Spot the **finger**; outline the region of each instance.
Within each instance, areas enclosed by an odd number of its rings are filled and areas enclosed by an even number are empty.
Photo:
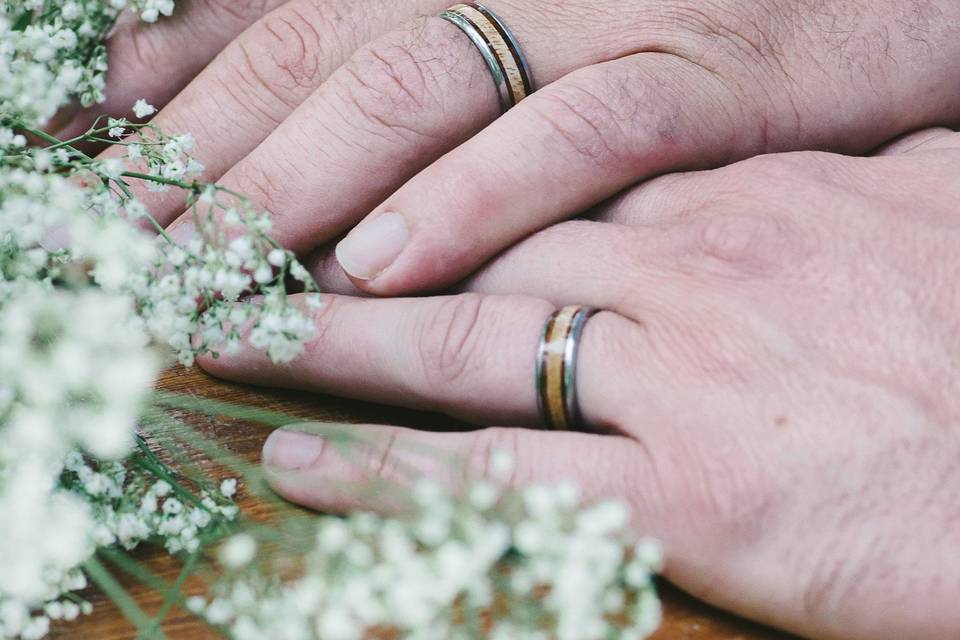
[[[180,4],[172,17],[147,25],[132,13],[124,14],[107,42],[109,66],[105,90],[106,102],[86,108],[75,106],[64,109],[50,126],[50,130],[64,140],[84,132],[96,118],[103,114],[122,115],[127,113],[136,100],[143,98],[157,106],[165,105],[205,67],[228,43],[262,15],[287,0],[242,0],[225,2],[221,0],[197,0]]]
[[[656,177],[628,190],[590,211],[590,219],[627,225],[655,225],[677,221],[691,216],[702,215],[722,209],[718,204],[764,188],[762,165],[777,162],[773,156],[754,158],[754,172],[742,162],[724,168],[705,171],[675,173]],[[937,127],[910,133],[893,141],[873,152],[877,156],[893,156],[916,152],[960,146],[960,136],[952,129]],[[827,154],[803,154],[806,164],[815,168]],[[767,189],[779,188],[779,183],[766,184]],[[785,159],[797,154],[779,154],[778,158]]]
[[[645,53],[580,70],[533,95],[498,121],[410,181],[347,236],[337,249],[341,263],[363,289],[382,296],[449,285],[479,266],[504,247],[552,223],[576,214],[644,177],[675,170],[713,164],[747,152],[756,145],[749,132],[756,127],[747,116],[739,115],[735,98],[716,76],[671,54]],[[401,240],[388,247],[380,238],[388,232]],[[732,114],[717,118],[717,112]],[[365,266],[383,266],[379,271]]]
[[[800,152],[763,155],[713,170],[662,176],[623,193],[591,211],[591,219],[629,226],[663,227],[711,216],[741,217],[745,213],[763,211],[778,214],[782,223],[789,217],[800,222],[825,212],[810,206],[811,202],[822,201],[825,193],[835,192],[835,197],[848,197],[852,194],[869,193],[901,211],[916,211],[916,201],[923,193],[905,191],[901,186],[907,174],[935,184],[939,194],[956,183],[942,178],[951,158],[935,152],[960,148],[960,134],[948,129],[937,128],[916,132],[891,143],[870,157],[852,157],[820,152]],[[734,233],[729,239],[749,242],[750,233]],[[712,225],[722,230],[727,225],[720,220]]]
[[[768,285],[774,287],[805,259],[805,240],[800,230],[789,220],[758,213],[752,195],[741,195],[723,215],[724,205],[716,202],[686,216],[666,217],[661,223],[634,225],[638,213],[627,198],[622,206],[607,213],[616,223],[582,220],[563,222],[539,232],[497,256],[474,275],[455,286],[453,291],[498,296],[517,295],[546,300],[557,307],[575,304],[587,304],[633,317],[689,306],[691,297],[709,304],[736,291],[735,283],[743,283],[742,288],[761,294]],[[322,290],[352,296],[363,295],[339,267],[330,249],[309,261],[309,268]]]
[[[737,192],[740,185],[714,178],[717,170],[681,172],[659,176],[627,189],[589,211],[588,217],[593,220],[633,226],[654,226],[675,222],[684,218],[702,213],[726,194],[731,195]]]
[[[627,499],[640,508],[641,521],[651,522],[660,507],[655,501],[653,467],[642,463],[647,456],[636,441],[623,437],[491,428],[469,433],[433,433],[387,426],[355,426],[347,432],[321,424],[301,424],[273,432],[264,447],[263,460],[268,479],[275,490],[290,501],[324,512],[342,513],[358,511],[396,512],[411,509],[410,486],[417,479],[428,479],[449,489],[453,495],[462,495],[480,480],[492,480],[505,488],[523,488],[534,484],[556,486],[564,482],[578,484],[584,502],[615,498]],[[630,473],[596,473],[600,469],[630,469]]]
[[[220,184],[250,194],[275,215],[275,236],[288,247],[303,253],[343,233],[416,173],[487,125],[500,114],[498,93],[476,46],[455,26],[435,15],[415,21],[363,48],[256,149],[223,177]],[[592,10],[566,16],[573,8],[538,2],[513,1],[498,3],[496,9],[506,17],[522,41],[540,84],[547,84],[581,66],[622,54],[621,50],[609,47],[609,17]],[[580,17],[578,39],[565,38],[572,18]],[[445,1],[432,6],[437,14],[450,3]],[[378,241],[390,243],[388,227]],[[611,39],[625,48],[626,39]],[[543,23],[545,14],[558,18]],[[628,25],[632,31],[641,21]]]
[[[808,258],[807,240],[802,229],[791,221],[754,211],[746,198],[737,214],[709,214],[659,225],[637,227],[590,221],[572,221],[552,226],[508,250],[465,282],[462,289],[483,295],[515,295],[534,296],[560,306],[585,303],[638,319],[727,304],[733,295],[755,296],[761,306],[765,297],[771,297]]]
[[[669,248],[665,243],[667,234],[661,232],[645,237],[621,225],[584,221],[571,221],[561,223],[537,233],[504,252],[469,278],[453,287],[455,292],[491,295],[520,295],[546,300],[556,307],[577,304],[586,304],[622,313],[634,310],[626,296],[630,288],[627,284],[629,278],[636,278],[639,272],[646,272],[652,281],[659,270],[664,256],[675,255],[678,242],[671,240]],[[305,264],[323,292],[354,297],[370,297],[367,293],[357,287],[341,268],[332,248],[328,247],[313,254]]]
[[[943,127],[935,127],[910,133],[900,137],[886,144],[875,151],[873,155],[880,156],[887,156],[902,155],[915,152],[930,150],[947,146],[956,146],[956,132],[951,129]]]
[[[765,151],[820,147],[859,153],[910,126],[902,116],[919,123],[937,118],[935,101],[925,103],[923,110],[910,111],[901,86],[890,86],[890,99],[878,104],[852,91],[839,97],[850,107],[836,110],[837,95],[824,94],[822,87],[798,96],[792,81],[777,72],[771,77],[744,73],[728,66],[738,56],[732,51],[729,59],[647,52],[580,70],[534,95],[492,126],[414,178],[347,236],[338,250],[345,269],[354,275],[359,287],[379,295],[392,295],[450,285],[503,249],[536,230],[573,215],[640,180],[671,171],[721,165]],[[389,227],[400,240],[388,251],[370,239]],[[366,264],[383,265],[382,271],[355,269],[362,259],[354,254],[367,254]],[[939,89],[931,88],[931,95],[943,96]]]
[[[479,424],[504,423],[538,425],[535,367],[537,346],[545,321],[555,308],[547,302],[530,298],[463,295],[428,299],[361,300],[327,295],[324,306],[315,316],[317,336],[307,347],[305,353],[289,365],[273,365],[260,350],[246,347],[238,354],[200,360],[205,370],[221,378],[266,386],[291,387],[319,391],[359,399],[440,412]],[[616,373],[625,343],[631,342],[638,327],[614,314],[599,314],[590,320],[590,330],[584,332],[580,364],[584,381],[578,388],[584,417],[599,427],[605,427],[611,414],[606,398],[617,386]],[[602,372],[591,371],[603,361]]]
[[[355,297],[369,297],[371,295],[359,289],[340,267],[335,254],[334,247],[328,244],[311,253],[303,262],[304,265],[314,278],[318,285],[320,290],[327,293]]]
[[[434,6],[438,0],[420,0],[395,4],[380,2],[357,3],[352,0],[290,0],[258,21],[234,41],[179,95],[153,120],[156,125],[169,132],[192,132],[197,141],[193,155],[204,167],[203,180],[216,181],[259,144],[309,96],[360,46],[389,28],[396,20],[415,15],[425,6]],[[158,194],[149,192],[144,185],[137,185],[134,190],[162,225],[169,225],[183,210],[186,195],[178,189]],[[238,191],[256,196],[263,187],[257,180],[238,184]],[[117,146],[105,155],[122,155],[125,149]]]

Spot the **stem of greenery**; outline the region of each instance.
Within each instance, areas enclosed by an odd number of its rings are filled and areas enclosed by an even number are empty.
[[[184,601],[182,590],[186,580],[194,571],[201,556],[202,547],[200,547],[188,557],[177,579],[172,587],[165,592],[164,600],[161,607],[148,627],[140,636],[137,640],[147,640],[152,637],[152,634],[160,630],[160,626],[174,605]]]
[[[95,557],[91,557],[84,564],[84,569],[87,574],[119,609],[124,615],[137,629],[138,633],[142,634],[151,623],[151,619],[133,598],[104,566]],[[159,630],[150,636],[150,640],[166,640],[165,634]]]

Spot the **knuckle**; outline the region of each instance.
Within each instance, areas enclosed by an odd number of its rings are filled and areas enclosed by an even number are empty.
[[[603,168],[610,168],[626,160],[621,141],[627,138],[621,124],[630,121],[631,114],[622,112],[621,105],[612,102],[606,90],[592,86],[588,83],[569,82],[533,95],[526,102],[526,106],[543,122],[547,125],[556,138],[565,142],[567,147],[577,156]]]
[[[401,456],[395,455],[399,441],[399,435],[395,432],[388,433],[383,441],[375,444],[359,445],[361,469],[365,470],[368,477],[376,482],[386,482],[396,486],[401,486],[410,481],[411,476],[406,467],[401,461]]]
[[[111,73],[116,75],[119,70],[125,76],[129,74],[138,77],[145,75],[151,76],[160,73],[164,58],[161,54],[165,45],[157,36],[157,31],[150,29],[145,29],[140,23],[123,28],[117,29],[109,40]]]
[[[324,295],[323,304],[312,312],[311,318],[315,327],[315,333],[305,345],[302,359],[310,360],[327,352],[332,341],[331,333],[341,302],[337,296]],[[299,367],[291,367],[290,371],[294,374],[298,371]]]
[[[833,167],[805,154],[787,154],[787,157],[767,156],[742,162],[712,174],[706,183],[709,198],[694,197],[696,208],[692,213],[678,218],[673,227],[679,235],[678,256],[684,268],[731,280],[760,280],[800,273],[828,249],[822,230],[807,221],[818,216],[817,203],[825,203],[825,193],[832,194],[836,203],[849,198],[834,182],[842,168]]]
[[[772,74],[789,79],[787,53],[797,36],[795,32],[804,21],[788,5],[794,3],[745,3],[719,2],[708,4],[687,0],[674,3],[668,11],[675,24],[680,25],[682,37],[676,42],[676,50],[684,58],[701,61],[703,66],[720,71],[740,80],[763,78]]]
[[[432,137],[422,127],[424,113],[439,104],[443,93],[439,88],[441,74],[449,72],[448,57],[430,33],[417,38],[387,39],[372,44],[359,52],[341,68],[337,76],[347,107],[362,117],[379,135],[392,134],[405,140]],[[431,28],[425,18],[416,23],[414,30]]]
[[[230,48],[227,60],[232,72],[231,78],[240,80],[249,85],[256,95],[266,93],[282,104],[292,107],[298,103],[303,91],[315,88],[319,82],[322,66],[321,37],[312,17],[304,14],[293,3],[269,14],[256,23],[246,35],[236,41],[236,46]]]
[[[484,312],[484,298],[476,294],[462,294],[444,300],[430,311],[429,315],[423,320],[417,340],[419,357],[424,376],[430,385],[455,386],[463,379],[474,362],[474,357],[482,340],[482,327],[481,318]]]
[[[236,182],[244,185],[244,189],[251,199],[273,215],[275,223],[280,221],[284,211],[295,209],[297,197],[293,189],[295,184],[303,184],[307,178],[302,168],[285,156],[267,158],[255,157],[249,158],[236,168]],[[268,154],[274,156],[278,154]]]
[[[782,218],[764,214],[732,213],[713,216],[697,221],[693,238],[695,259],[699,260],[702,268],[714,275],[734,280],[751,280],[773,277],[788,268],[792,269],[797,267],[794,235],[791,226]]]

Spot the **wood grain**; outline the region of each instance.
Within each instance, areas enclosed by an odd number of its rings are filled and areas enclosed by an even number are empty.
[[[164,374],[159,385],[162,390],[190,396],[270,409],[308,420],[432,427],[451,424],[449,420],[436,416],[307,394],[281,391],[267,391],[218,382],[197,371],[175,368]],[[764,628],[715,610],[664,584],[661,589],[665,607],[665,621],[655,640],[789,640],[792,636]],[[96,606],[94,614],[80,621],[55,627],[53,637],[59,639],[132,640],[136,637],[135,630],[103,595],[91,589],[85,596]],[[260,449],[269,431],[268,427],[226,419],[211,419],[194,416],[189,418],[191,425],[229,450],[250,461],[259,462]],[[175,609],[167,616],[163,630],[168,639],[200,639],[215,638],[208,628],[184,611]],[[157,549],[146,549],[137,557],[170,583],[177,578],[180,565]],[[162,604],[162,596],[119,574],[121,582],[134,596],[147,613],[154,614]],[[268,509],[250,497],[241,496],[240,505],[251,516],[263,515]]]

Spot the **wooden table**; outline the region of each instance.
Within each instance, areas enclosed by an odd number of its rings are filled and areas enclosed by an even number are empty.
[[[168,371],[162,378],[160,388],[166,391],[223,401],[241,405],[267,408],[309,420],[398,424],[409,426],[441,423],[437,417],[300,393],[261,390],[218,382],[198,371],[179,369]],[[665,621],[655,640],[789,640],[792,636],[760,627],[715,610],[665,584],[660,588],[665,607]],[[86,619],[56,628],[53,634],[54,639],[131,640],[136,636],[134,629],[102,594],[91,590],[86,595],[95,606],[95,613]],[[197,420],[190,424],[230,450],[251,461],[258,461],[262,444],[269,432],[265,426],[225,420]],[[163,629],[168,639],[212,638],[211,632],[188,613],[174,609],[168,616]],[[151,549],[141,553],[140,558],[158,574],[172,582],[180,567],[161,551]],[[136,598],[147,613],[153,614],[161,605],[161,595],[121,577],[121,581]],[[256,513],[258,506],[253,499],[241,497],[240,506],[249,513]]]

